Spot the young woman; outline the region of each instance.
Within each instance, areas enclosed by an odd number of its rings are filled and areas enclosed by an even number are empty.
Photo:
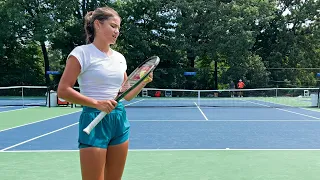
[[[126,160],[128,150],[129,132],[130,125],[126,116],[126,112],[122,103],[118,103],[113,100],[116,96],[121,86],[127,78],[126,70],[127,68],[126,61],[123,55],[109,47],[115,43],[119,35],[121,19],[117,12],[111,8],[107,7],[103,7],[87,13],[85,17],[85,28],[87,39],[87,44],[75,47],[68,57],[65,69],[60,81],[58,89],[58,96],[70,102],[83,105],[83,110],[79,122],[79,136],[78,140],[79,144],[81,169],[83,180],[120,180],[122,176]],[[82,131],[101,111],[104,111],[108,113],[105,117],[92,131],[89,136]],[[152,81],[152,73],[150,77],[125,97],[126,100],[130,100],[136,96],[146,84]],[[73,87],[77,79],[80,87],[80,93],[74,90]]]

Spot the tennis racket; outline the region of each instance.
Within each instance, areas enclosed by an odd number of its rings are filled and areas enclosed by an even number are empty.
[[[139,65],[128,77],[127,81],[123,83],[122,87],[121,87],[117,96],[114,100],[118,102],[126,96],[130,91],[134,89],[140,84],[147,78],[148,78],[150,73],[156,68],[160,61],[160,59],[158,56],[154,56],[149,58]],[[99,114],[83,131],[89,134],[92,130],[104,117],[107,113],[105,112],[100,112]]]

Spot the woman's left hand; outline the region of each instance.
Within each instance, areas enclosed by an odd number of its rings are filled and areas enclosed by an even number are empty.
[[[153,78],[153,73],[152,71],[149,75],[144,81],[146,83],[152,82]]]

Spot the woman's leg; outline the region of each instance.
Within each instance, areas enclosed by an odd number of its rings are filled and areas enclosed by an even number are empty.
[[[124,143],[116,145],[111,145],[108,147],[108,151],[106,159],[105,174],[105,180],[121,180],[122,175],[124,170],[125,165],[128,151],[128,148],[129,140],[128,140],[124,142]]]
[[[94,147],[89,147],[87,148],[81,148],[80,151],[80,162],[81,166],[82,180],[104,180],[104,175],[105,165],[106,161],[107,149],[96,148]]]

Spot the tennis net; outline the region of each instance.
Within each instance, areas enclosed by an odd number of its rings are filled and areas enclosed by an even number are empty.
[[[319,88],[271,88],[249,89],[245,89],[241,90],[237,89],[211,90],[198,90],[174,89],[144,88],[138,97],[129,102],[123,101],[127,107],[198,107],[196,106],[205,107],[260,107],[264,108],[273,107],[280,108],[289,107],[299,107],[303,108],[312,107],[319,107]],[[48,101],[48,88],[45,86],[11,86],[9,87],[0,87],[0,106],[46,106]],[[242,92],[242,98],[240,93],[240,92]]]
[[[7,87],[0,87],[0,106],[46,106],[47,102],[47,96],[48,88],[45,86],[11,86]]]
[[[129,107],[193,107],[201,106],[204,107],[273,107],[300,107],[304,108],[309,107],[318,106],[319,98],[319,88],[271,88],[249,89],[241,89],[243,90],[235,89],[213,90],[197,90],[175,89],[166,89],[146,88],[142,90],[140,95],[132,101],[124,103]]]

